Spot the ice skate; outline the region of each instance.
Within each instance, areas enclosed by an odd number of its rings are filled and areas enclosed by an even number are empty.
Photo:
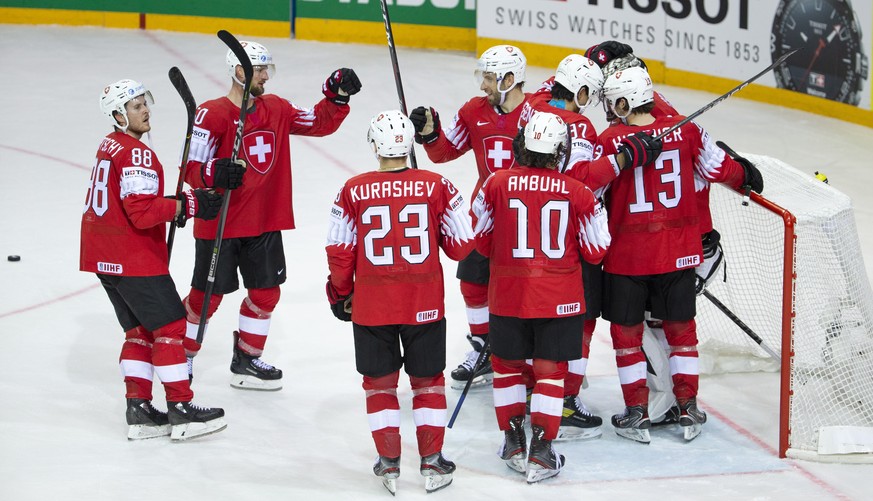
[[[524,416],[516,416],[510,419],[510,429],[504,431],[505,435],[503,443],[498,451],[498,455],[503,459],[508,467],[522,474],[526,473],[526,451],[527,443],[524,428]]]
[[[209,408],[197,406],[191,402],[168,402],[168,416],[171,427],[171,440],[176,441],[182,441],[219,432],[225,429],[227,425],[223,418],[224,410],[220,408]]]
[[[400,458],[390,458],[382,456],[378,456],[373,467],[374,474],[381,478],[383,486],[392,494],[392,496],[396,494],[397,484],[397,479],[400,474]]]
[[[557,454],[552,445],[552,441],[543,439],[544,430],[541,426],[535,425],[532,428],[532,436],[528,461],[527,482],[531,484],[557,475],[564,466],[565,459],[563,455]]]
[[[154,438],[170,435],[171,431],[167,414],[158,410],[152,406],[151,402],[145,399],[127,399],[126,421],[129,426],[128,433],[128,440],[137,440]]]
[[[430,493],[446,487],[452,483],[453,477],[453,473],[456,468],[456,464],[444,458],[441,452],[440,452],[421,458],[421,464],[420,469],[421,475],[425,477],[425,486],[426,492]]]
[[[681,414],[679,418],[679,423],[683,430],[685,440],[690,441],[697,437],[702,432],[702,424],[706,422],[707,417],[706,413],[698,408],[696,402],[696,398],[692,398],[679,404]]]
[[[268,391],[276,391],[282,389],[282,371],[275,367],[263,361],[258,357],[250,355],[241,350],[238,343],[239,333],[234,331],[234,353],[230,368],[232,373],[231,386],[241,389]]]
[[[563,410],[560,427],[555,441],[568,440],[581,440],[599,438],[602,434],[601,426],[602,420],[600,417],[593,415],[581,401],[578,396],[564,396]]]
[[[641,443],[648,444],[651,442],[649,430],[651,423],[647,414],[647,410],[645,406],[634,406],[630,407],[626,407],[624,413],[615,415],[611,418],[615,431],[618,435]]]
[[[458,390],[463,390],[468,380],[472,375],[473,379],[471,384],[471,388],[483,387],[491,384],[493,379],[493,370],[490,358],[491,353],[490,349],[486,349],[486,353],[482,363],[474,375],[473,370],[484,345],[484,341],[481,337],[468,334],[467,338],[474,349],[466,354],[466,359],[455,369],[451,373],[451,388]]]

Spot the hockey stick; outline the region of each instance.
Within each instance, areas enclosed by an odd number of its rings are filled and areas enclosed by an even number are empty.
[[[725,305],[712,294],[705,289],[702,294],[708,299],[723,313],[775,360],[781,364],[781,356],[771,348],[749,327],[740,319]]]
[[[241,146],[253,76],[253,66],[244,49],[236,38],[226,30],[219,30],[217,35],[235,55],[243,69],[245,78],[243,94],[240,109],[240,113],[231,156],[231,162],[235,162],[238,157],[238,153]],[[206,288],[204,292],[204,301],[201,310],[196,340],[198,344],[202,343],[205,330],[209,304],[214,287],[215,276],[228,210],[232,190],[226,190],[224,193],[219,222],[215,237]]]
[[[189,152],[191,142],[196,109],[196,103],[182,72],[175,66],[169,70],[168,77],[182,99],[186,108],[187,118],[187,124],[186,133],[181,160],[179,176],[175,194],[176,200],[180,199],[184,183]],[[175,218],[171,223],[167,240],[168,262],[171,256],[175,232],[178,225]]]
[[[748,207],[750,198],[751,190],[751,185],[745,184],[740,187],[743,189],[743,199],[741,204]],[[731,158],[735,159],[740,156],[730,147],[721,141],[716,141],[716,145],[718,146],[731,156]]]
[[[785,61],[789,57],[801,48],[796,48],[787,52],[765,69],[704,106],[668,129],[656,136],[655,139],[661,139],[692,120],[738,92]]]
[[[477,371],[481,366],[484,361],[486,355],[490,344],[490,336],[485,341],[470,375],[461,394],[451,417],[447,425],[448,428],[452,428],[462,405],[470,389],[472,382]]]
[[[400,111],[406,116],[408,116],[397,56],[394,41],[393,34],[387,4],[387,0],[381,0],[381,7],[385,28],[388,47],[393,69],[394,77],[400,105]],[[411,166],[414,170],[418,168],[414,150],[412,147],[409,155]]]

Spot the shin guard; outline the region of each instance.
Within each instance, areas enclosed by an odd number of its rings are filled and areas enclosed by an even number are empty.
[[[183,303],[186,309],[186,329],[185,338],[183,344],[187,355],[193,357],[200,351],[201,344],[197,343],[196,339],[200,321],[200,317],[205,296],[205,292],[192,287],[188,296],[184,299]],[[223,295],[213,294],[210,299],[210,302],[207,313],[207,324],[204,330],[204,338],[208,325],[208,321],[218,308],[222,300]]]
[[[445,432],[445,425],[447,421],[447,406],[445,394],[445,376],[441,373],[436,376],[430,377],[417,377],[409,376],[413,394],[413,416],[416,428],[419,456],[424,457],[440,452],[443,447]]]
[[[392,458],[400,457],[401,450],[400,419],[399,402],[397,396],[397,386],[400,372],[396,371],[388,375],[376,378],[367,376],[363,377],[363,388],[366,394],[366,406],[370,428],[377,452],[381,456]]]
[[[126,398],[152,400],[152,389],[154,368],[152,364],[152,349],[153,343],[151,333],[141,326],[125,332],[125,340],[119,358],[119,365],[126,387]]]
[[[648,388],[646,384],[647,372],[647,366],[644,354],[641,349],[642,345],[643,323],[632,326],[624,326],[612,323],[610,327],[610,331],[614,347],[619,378],[625,403],[627,407],[648,405]]]
[[[699,361],[697,347],[696,324],[693,319],[689,321],[663,321],[664,332],[670,348],[669,364],[673,383],[673,391],[677,401],[682,402],[697,396],[699,377]]]
[[[562,415],[563,409],[564,382],[567,372],[568,362],[539,359],[533,359],[533,369],[536,380],[531,400],[531,426],[540,426],[544,429],[543,439],[552,440],[556,438]]]
[[[241,303],[239,313],[239,334],[238,345],[240,349],[250,355],[259,358],[263,353],[270,325],[272,313],[280,297],[280,288],[277,286],[269,289],[249,289],[247,296]]]

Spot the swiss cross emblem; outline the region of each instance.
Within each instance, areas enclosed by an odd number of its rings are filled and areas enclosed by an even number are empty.
[[[513,166],[514,162],[514,157],[512,151],[512,139],[504,136],[491,136],[483,139],[485,162],[487,168],[489,172],[493,172],[497,170],[507,169]]]
[[[272,131],[255,131],[243,137],[242,148],[247,164],[260,174],[265,174],[270,170],[273,165],[275,154],[275,133]]]

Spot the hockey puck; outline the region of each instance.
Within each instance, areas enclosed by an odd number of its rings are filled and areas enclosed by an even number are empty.
[[[8,261],[13,262],[17,262],[21,260],[21,257],[18,255],[9,255],[7,258]]]

